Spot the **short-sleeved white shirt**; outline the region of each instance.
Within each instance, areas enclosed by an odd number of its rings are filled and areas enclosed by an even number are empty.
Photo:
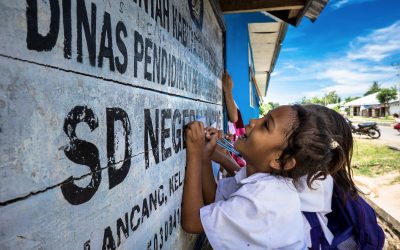
[[[274,176],[269,174],[259,173],[246,177],[246,168],[244,167],[233,177],[223,179],[219,181],[216,196],[216,202],[200,209],[200,215],[202,224],[210,243],[214,249],[305,249],[310,245],[309,232],[310,228],[301,211],[319,212],[314,210],[315,204],[324,210],[324,214],[330,211],[330,197],[329,201],[329,208],[325,207],[328,201],[322,200],[314,194],[312,190],[306,187],[300,192],[293,186],[291,179]],[[319,185],[319,189],[324,189],[325,185]],[[324,231],[329,229],[322,225]],[[333,240],[328,236],[328,241]],[[324,219],[320,221],[326,224]],[[326,195],[324,190],[321,194]],[[303,191],[306,195],[302,196]]]

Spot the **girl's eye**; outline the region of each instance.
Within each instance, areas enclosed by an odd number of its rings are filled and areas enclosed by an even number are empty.
[[[269,130],[269,121],[268,116],[265,120],[264,125],[267,130]]]

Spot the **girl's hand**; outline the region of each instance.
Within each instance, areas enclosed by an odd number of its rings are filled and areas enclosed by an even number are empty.
[[[203,153],[203,157],[211,158],[211,156],[213,153],[216,147],[216,142],[219,136],[219,131],[215,128],[211,127],[207,127],[205,131],[206,144]]]
[[[233,143],[235,138],[235,134],[228,134],[230,133],[227,134],[224,136],[225,138],[226,139],[232,143]]]
[[[193,121],[187,125],[185,132],[186,134],[186,144],[187,152],[194,155],[201,156],[201,154],[204,148],[205,144],[204,126],[202,122]]]

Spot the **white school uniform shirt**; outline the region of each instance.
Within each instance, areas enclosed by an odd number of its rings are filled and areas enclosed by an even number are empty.
[[[298,191],[294,186],[290,178],[279,177],[263,173],[254,174],[248,177],[246,175],[246,166],[233,177],[221,179],[218,184],[215,203],[203,207],[200,211],[201,222],[208,239],[214,249],[305,249],[312,246],[309,233],[310,227],[301,211],[317,212],[322,228],[330,234],[327,238],[330,243],[333,237],[326,225],[325,213],[330,212],[330,199],[325,199],[325,195],[332,196],[333,183],[330,177],[320,183],[315,191],[305,187]],[[329,209],[327,206],[329,201]]]

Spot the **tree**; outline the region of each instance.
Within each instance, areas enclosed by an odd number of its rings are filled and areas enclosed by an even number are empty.
[[[327,93],[324,97],[324,104],[333,104],[338,103],[342,100],[341,99],[336,92],[337,91],[331,91]]]
[[[304,97],[298,102],[301,104],[315,104],[324,105],[338,103],[342,100],[341,99],[336,92],[337,91],[330,91],[322,97],[320,98],[315,96],[308,99],[308,98]]]
[[[310,102],[309,98],[308,100],[304,95],[304,98],[303,96],[301,100],[296,103],[298,104],[309,104]]]
[[[309,99],[305,97],[301,97],[303,98],[297,103],[302,104],[322,104],[320,105],[324,104],[324,103],[323,99],[316,97],[312,97]]]
[[[369,87],[368,91],[364,93],[364,97],[365,96],[378,92],[382,89],[381,86],[377,81],[373,81],[372,85]]]
[[[304,96],[300,99],[300,100],[295,103],[298,104],[303,104],[301,105],[306,104],[310,103],[309,99]]]
[[[314,104],[322,104],[320,105],[324,104],[324,102],[321,98],[315,97],[313,97],[311,98],[309,103]]]
[[[263,116],[267,114],[268,112],[269,111],[278,107],[279,105],[279,103],[269,102],[263,102],[259,109],[259,112],[260,116]]]
[[[359,98],[361,97],[346,97],[345,100],[346,104],[348,102],[350,102]]]
[[[382,88],[380,92],[377,94],[377,98],[380,103],[385,105],[385,107],[387,107],[388,114],[390,115],[389,106],[389,101],[394,100],[397,98],[397,92],[396,87],[392,87],[390,88]]]

